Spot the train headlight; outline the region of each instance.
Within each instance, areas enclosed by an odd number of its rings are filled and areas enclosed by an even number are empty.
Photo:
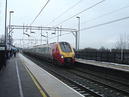
[[[61,54],[61,58],[64,58],[63,54],[62,56]]]

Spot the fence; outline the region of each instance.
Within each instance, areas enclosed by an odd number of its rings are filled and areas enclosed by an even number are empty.
[[[114,49],[112,50],[104,50],[90,49],[85,49],[77,52],[76,51],[76,56],[77,58],[81,58],[89,60],[103,61],[108,62],[118,63],[129,64],[129,50],[121,50],[123,51]]]

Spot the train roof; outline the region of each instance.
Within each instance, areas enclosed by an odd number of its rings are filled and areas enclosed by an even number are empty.
[[[47,44],[43,44],[34,46],[29,49],[33,48],[37,48],[40,47],[38,48],[43,47],[49,47],[53,45],[53,44],[64,43],[69,43],[67,42],[64,41],[60,42],[54,42]]]

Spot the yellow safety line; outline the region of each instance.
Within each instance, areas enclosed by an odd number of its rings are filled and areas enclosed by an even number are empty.
[[[28,73],[32,79],[38,89],[43,97],[48,97],[44,91],[43,90],[41,86],[37,80],[31,72],[25,64],[24,66],[26,69]]]

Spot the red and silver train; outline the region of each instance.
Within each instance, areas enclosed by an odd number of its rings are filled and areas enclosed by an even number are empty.
[[[74,64],[75,62],[75,54],[74,50],[68,42],[56,42],[58,43],[53,43],[49,44],[39,45],[29,49],[24,50],[24,52],[38,57],[43,60],[51,61],[53,64],[57,64],[62,66]]]

